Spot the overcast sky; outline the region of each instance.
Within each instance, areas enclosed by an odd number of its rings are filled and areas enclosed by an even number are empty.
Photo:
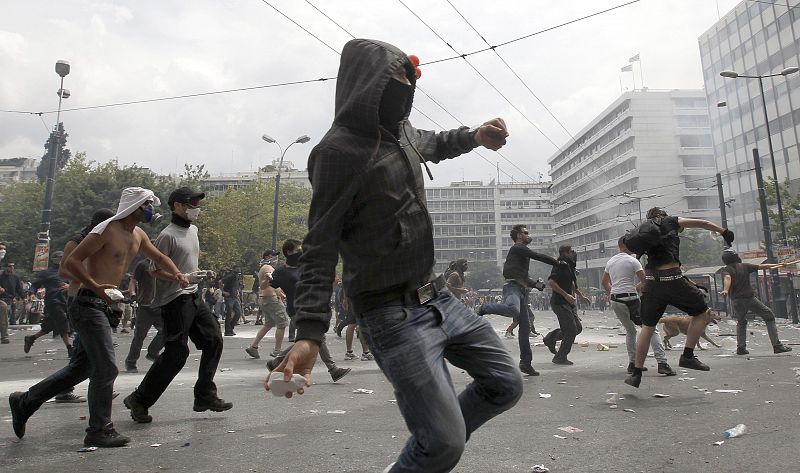
[[[6,0],[0,22],[0,109],[40,112],[57,109],[59,77],[54,72],[55,60],[68,60],[73,68],[64,85],[73,95],[63,103],[65,109],[336,76],[339,55],[260,0],[176,0],[97,2],[81,0]],[[85,151],[91,160],[143,165],[161,173],[181,172],[184,163],[203,164],[213,174],[253,170],[278,158],[278,148],[260,139],[266,132],[285,146],[302,134],[310,135],[311,143],[294,145],[285,158],[304,170],[310,149],[326,131],[332,119],[335,81],[319,82],[184,99],[61,113],[72,151]],[[619,72],[639,52],[645,85],[652,89],[703,88],[697,38],[739,1],[735,0],[643,0],[619,9],[500,47],[496,50],[572,134],[577,132],[620,95],[620,78],[624,88],[633,88],[632,74]],[[462,59],[423,66],[419,86],[445,108],[446,112],[418,90],[411,119],[417,128],[438,129],[423,113],[445,128],[476,124],[498,115],[506,119],[511,136],[501,155],[487,150],[432,167],[436,186],[463,179],[488,181],[497,175],[495,163],[499,162],[501,181],[548,179],[548,158],[570,137],[493,52],[471,55],[468,60],[525,115],[516,111]],[[461,54],[487,46],[446,0],[343,0],[335,1],[267,0],[272,5],[338,51],[353,36],[386,40],[425,62],[453,56],[454,52],[409,11],[403,2]],[[491,45],[497,44],[627,2],[623,0],[540,0],[500,2],[449,0]],[[0,158],[39,157],[57,115],[0,114]],[[641,87],[639,68],[635,66],[636,87]]]

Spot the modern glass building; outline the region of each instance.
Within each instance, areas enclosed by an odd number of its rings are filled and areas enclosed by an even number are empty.
[[[757,148],[761,157],[764,177],[772,177],[772,166],[767,139],[767,129],[758,79],[720,77],[720,72],[727,70],[750,76],[778,74],[787,67],[800,65],[798,37],[800,33],[800,0],[743,1],[698,38],[712,130],[713,146],[718,171],[722,174],[725,197],[728,201],[727,224],[736,231],[736,247],[739,252],[763,249],[763,235],[753,163],[752,149]],[[800,154],[797,149],[800,136],[800,73],[763,79],[764,94],[779,183],[789,177],[793,196],[800,190]],[[773,241],[782,244],[779,233],[773,231]]]

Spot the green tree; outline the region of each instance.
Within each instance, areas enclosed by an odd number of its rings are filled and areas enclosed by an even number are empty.
[[[261,179],[259,175],[252,184],[239,188],[230,188],[221,196],[209,199],[202,212],[198,224],[200,231],[201,266],[219,271],[231,268],[236,265],[252,269],[256,268],[264,250],[270,246],[273,222],[274,180]],[[284,183],[281,188],[278,228],[278,251],[283,240],[290,238],[302,240],[307,231],[307,218],[311,195],[311,190],[290,184]]]
[[[696,267],[717,266],[722,266],[721,255],[724,245],[724,243],[721,237],[713,237],[709,231],[701,229],[694,228],[684,230],[680,235],[681,241],[680,258],[684,268],[689,269]]]
[[[184,164],[184,172],[180,175],[179,186],[187,186],[196,189],[205,189],[203,182],[204,180],[209,178],[210,174],[204,169],[205,165]]]
[[[89,221],[95,210],[105,207],[116,211],[122,188],[136,186],[152,189],[163,201],[160,212],[169,214],[166,198],[177,183],[171,179],[157,176],[147,169],[136,165],[120,167],[116,160],[100,164],[86,159],[85,153],[77,153],[75,157],[69,160],[56,178],[50,229],[51,251],[62,248],[69,239],[80,231]],[[0,198],[3,203],[0,207],[0,241],[9,241],[9,256],[14,258],[20,270],[31,267],[34,247],[40,223],[44,189],[44,184],[37,182],[18,182],[0,189]],[[168,222],[164,220],[159,227],[142,226],[151,236],[155,236]]]
[[[800,248],[800,193],[796,192],[792,195],[792,186],[787,178],[780,187],[780,192],[784,217],[784,221],[788,242],[784,242],[780,226],[779,216],[777,210],[777,194],[774,178],[768,177],[765,182],[765,191],[767,199],[769,217],[773,241],[780,245],[787,245],[794,248]]]
[[[44,146],[45,152],[41,159],[36,171],[37,177],[40,183],[45,183],[49,172],[49,167],[51,160],[55,156],[53,146],[55,139],[56,132],[52,131]],[[63,123],[58,123],[58,131],[63,137],[60,141],[60,150],[58,154],[58,159],[56,165],[56,173],[62,170],[69,161],[72,155],[70,150],[66,148],[68,135],[65,131]]]

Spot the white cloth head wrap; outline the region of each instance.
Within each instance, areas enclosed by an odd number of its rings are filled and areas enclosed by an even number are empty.
[[[100,223],[92,229],[90,233],[97,234],[102,234],[110,222],[122,219],[128,216],[148,201],[152,201],[154,207],[160,206],[161,202],[159,198],[155,196],[152,190],[146,189],[139,187],[128,187],[123,190],[121,196],[116,214],[112,217]]]

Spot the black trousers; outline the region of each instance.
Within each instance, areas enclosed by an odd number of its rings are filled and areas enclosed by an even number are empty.
[[[546,335],[545,338],[554,342],[561,340],[562,342],[557,352],[556,356],[560,358],[565,358],[570,352],[576,336],[582,332],[582,325],[577,313],[577,307],[565,302],[564,304],[552,304],[552,310],[556,315],[561,328],[555,329]]]
[[[196,399],[209,399],[217,397],[216,385],[213,380],[219,363],[223,347],[223,340],[218,321],[196,294],[183,294],[162,307],[164,342],[164,350],[152,365],[134,393],[136,400],[147,407],[153,406],[177,374],[184,366],[190,352],[188,345],[189,338],[202,352],[198,370],[198,379],[194,387],[194,395]]]

